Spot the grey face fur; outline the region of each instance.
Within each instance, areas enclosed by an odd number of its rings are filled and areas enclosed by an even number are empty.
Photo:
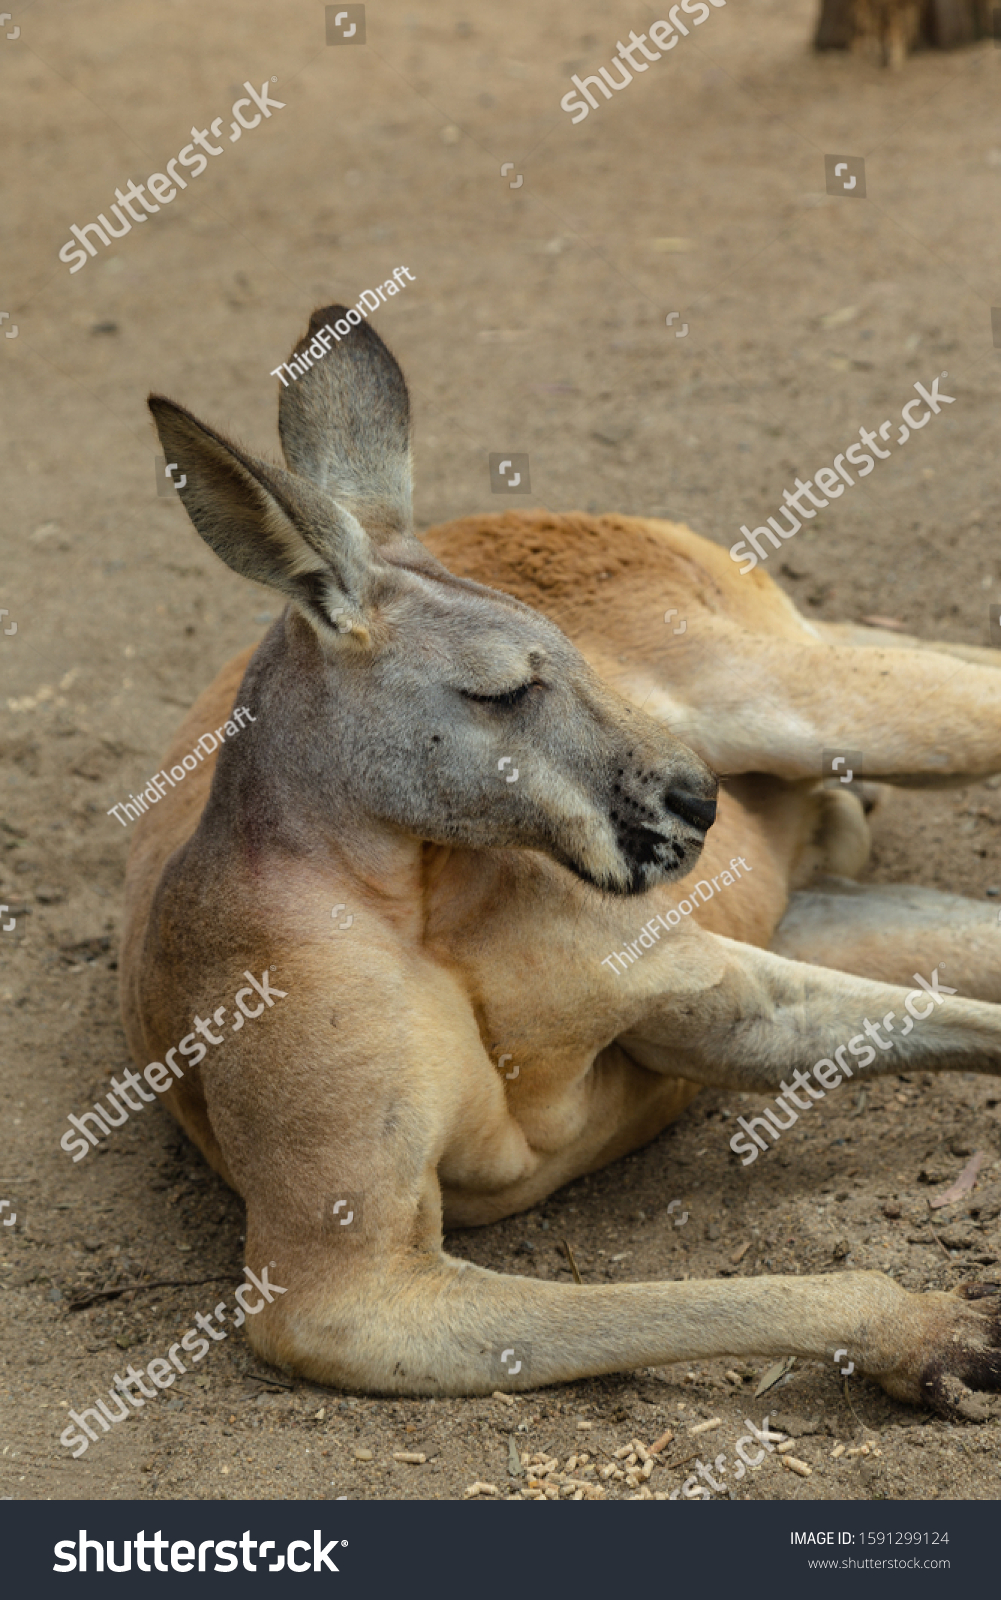
[[[474,847],[521,847],[542,850],[600,889],[631,894],[692,870],[715,814],[716,779],[699,757],[604,685],[560,629],[509,596],[454,577],[426,551],[412,533],[408,396],[400,368],[371,327],[362,323],[280,397],[279,427],[287,470],[250,455],[160,396],[148,400],[164,449],[188,480],[178,492],[197,531],[233,570],[285,593],[296,613],[280,636],[263,713],[289,719],[291,737],[307,747],[304,767],[330,773],[329,791],[353,816],[398,826],[418,839]],[[301,349],[323,324],[343,315],[342,307],[315,311]]]

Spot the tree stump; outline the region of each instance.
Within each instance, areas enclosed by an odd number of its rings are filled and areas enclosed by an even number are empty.
[[[814,43],[816,50],[852,49],[864,54],[879,52],[885,65],[899,67],[908,53],[919,48],[953,49],[993,35],[1001,41],[1001,0],[823,0]]]

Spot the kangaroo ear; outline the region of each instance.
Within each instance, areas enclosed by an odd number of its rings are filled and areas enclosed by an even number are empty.
[[[242,576],[277,589],[301,606],[314,622],[340,633],[364,631],[363,619],[377,561],[370,539],[354,516],[304,479],[248,454],[194,418],[188,411],[163,397],[151,394],[148,402],[167,461],[178,463],[177,491],[197,532],[227,565]]]
[[[296,377],[289,368],[279,399],[279,433],[286,462],[295,473],[307,478],[348,509],[376,539],[413,533],[409,398],[403,374],[389,350],[367,322],[357,323],[344,335],[335,330],[336,322],[346,325],[345,307],[334,305],[314,311],[307,332],[292,352],[306,370]]]

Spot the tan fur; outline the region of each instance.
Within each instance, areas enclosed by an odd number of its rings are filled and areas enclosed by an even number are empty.
[[[740,1353],[829,1355],[839,1346],[898,1397],[950,1407],[999,1379],[996,1298],[909,1294],[879,1274],[574,1288],[488,1272],[444,1255],[441,1228],[506,1217],[654,1137],[704,1085],[770,1091],[856,1032],[864,1015],[901,1014],[913,971],[938,965],[938,898],[930,890],[892,906],[841,876],[861,869],[868,837],[857,801],[820,787],[820,749],[841,744],[866,751],[866,776],[902,784],[945,783],[1001,768],[1001,683],[992,666],[928,651],[828,642],[759,570],[742,579],[724,552],[670,522],[539,513],[467,518],[415,540],[400,533],[402,448],[389,401],[381,425],[397,451],[385,486],[352,480],[355,506],[375,505],[370,545],[349,512],[322,502],[163,401],[154,403],[162,438],[194,487],[186,503],[200,533],[241,571],[268,560],[293,602],[256,652],[230,662],[182,724],[167,764],[243,702],[258,719],[137,825],[128,870],[122,985],[126,1032],[138,1065],[154,1059],[265,967],[287,997],[219,1045],[167,1095],[175,1116],[247,1203],[247,1265],[269,1263],[288,1292],[246,1325],[258,1353],[323,1382],[402,1393],[485,1393],[498,1386],[501,1347],[530,1344],[531,1366],[504,1386],[517,1388],[645,1364]],[[981,955],[981,907],[949,896],[951,995],[871,1070],[998,1070],[1001,1057],[998,969]],[[679,853],[680,866],[649,869],[645,893],[627,893],[628,838],[602,833],[624,798],[604,786],[617,764],[652,806],[650,827]],[[737,858],[745,870],[617,976],[604,959]],[[521,659],[545,663],[534,711],[485,713],[453,697],[441,722],[436,684],[461,681],[493,695],[519,680]],[[717,818],[702,845],[671,809],[714,788],[704,762],[722,773]],[[350,421],[353,376],[334,354],[306,382],[342,387],[318,412]],[[397,736],[380,744],[400,702],[379,685],[417,661],[431,699],[412,676]],[[363,1195],[364,1227],[342,1233],[330,1209],[340,1194]],[[443,762],[442,817],[406,823]],[[298,589],[302,539],[320,554],[326,589]],[[314,432],[298,457],[336,482]],[[416,729],[444,730],[429,769]],[[498,750],[514,753],[518,785],[498,772]],[[392,361],[367,329],[369,360]],[[330,915],[339,904],[354,918],[346,931]],[[398,773],[370,765],[371,744]],[[326,620],[347,608],[350,632]]]
[[[920,36],[921,26],[921,0],[855,0],[852,43],[853,49],[864,54],[878,54],[883,65],[895,70],[901,69],[907,56],[914,48]]]

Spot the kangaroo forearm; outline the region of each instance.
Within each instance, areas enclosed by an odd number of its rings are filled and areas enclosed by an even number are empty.
[[[641,1021],[620,1038],[624,1049],[641,1065],[651,1070],[693,1077],[709,1086],[775,1089],[789,1072],[824,1060],[835,1061],[843,1077],[878,1075],[908,1067],[993,1073],[1001,1071],[1001,1007],[940,992],[938,974],[917,974],[914,989],[858,978],[832,969],[810,966],[721,939],[735,953],[718,982],[681,1008],[671,996],[652,1004]]]

